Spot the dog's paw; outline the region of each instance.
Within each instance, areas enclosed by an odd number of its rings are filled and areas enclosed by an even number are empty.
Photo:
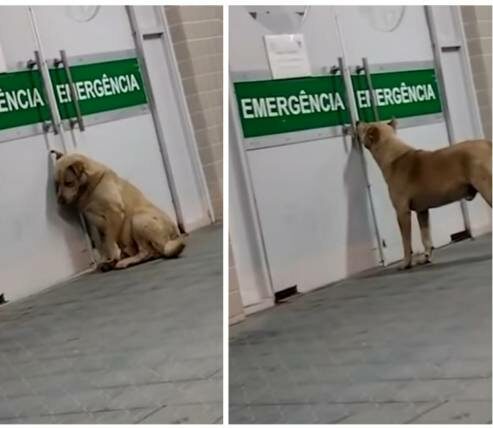
[[[98,266],[98,270],[100,270],[102,272],[107,272],[114,269],[116,264],[116,261],[104,261],[106,262],[101,262]]]
[[[114,269],[127,269],[125,268],[129,267],[129,263],[126,262],[122,260],[121,260],[114,265]]]
[[[398,267],[398,271],[402,271],[411,269],[413,267],[412,263],[407,263],[403,264]]]
[[[417,263],[417,264],[422,265],[431,264],[432,262],[430,257],[426,255],[425,254],[422,258],[421,257]]]

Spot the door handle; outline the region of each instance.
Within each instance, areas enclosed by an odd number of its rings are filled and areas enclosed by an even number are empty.
[[[85,131],[85,126],[83,118],[80,107],[79,100],[71,72],[68,62],[65,50],[60,50],[60,59],[54,59],[54,66],[57,67],[62,64],[66,74],[70,92],[74,108],[76,115],[76,119],[75,123],[71,118],[70,122],[72,129],[76,122],[77,123],[80,131]]]
[[[352,87],[347,80],[346,69],[346,65],[344,61],[343,57],[338,57],[338,63],[337,70],[340,72],[344,88],[344,92],[345,104],[349,112],[350,118],[350,125],[344,127],[344,134],[346,135],[351,134],[354,138],[357,134],[356,129],[356,123],[358,119],[350,101],[351,96],[350,91]]]
[[[45,99],[48,101],[48,96],[45,84],[44,83],[43,77],[41,73],[41,59],[39,51],[35,49],[34,54],[35,59],[29,59],[27,62],[27,68],[31,70],[37,67],[40,73],[41,79],[42,88]],[[59,133],[58,127],[54,119],[52,110],[50,105],[49,112],[50,116],[51,126],[55,135]],[[48,123],[43,123],[43,129],[45,132],[49,132],[50,124]]]
[[[330,67],[329,72],[330,75],[335,75],[339,73],[341,73],[341,78],[343,78],[342,73],[342,69],[340,65],[341,64],[337,65],[334,65]],[[351,135],[352,131],[351,130],[351,126],[343,123],[342,125],[341,123],[342,131],[343,135]],[[344,82],[344,89],[345,91],[344,96],[345,100],[345,105],[348,105],[348,100],[346,92],[346,86]]]
[[[371,76],[367,57],[362,57],[362,66],[356,67],[356,73],[364,72],[365,74],[366,81],[370,95],[370,101],[373,114],[375,122],[380,120],[379,116],[378,107],[374,90]]]

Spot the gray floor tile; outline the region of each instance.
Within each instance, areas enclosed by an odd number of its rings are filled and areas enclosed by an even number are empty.
[[[269,310],[253,315],[230,328],[230,423],[401,423],[414,418],[418,421],[433,417],[436,422],[447,423],[453,416],[448,416],[446,402],[471,403],[469,415],[464,420],[483,421],[491,412],[491,235],[437,249],[434,263],[403,272],[397,271],[395,266],[363,273],[355,277],[301,296]]]
[[[189,236],[187,248],[180,258],[171,260],[157,260],[122,271],[89,274],[56,286],[18,302],[10,303],[0,308],[0,359],[3,369],[0,373],[0,423],[24,421],[31,423],[133,423],[169,402],[188,402],[187,397],[200,408],[200,404],[221,399],[222,381],[222,227],[214,226],[195,231]],[[203,411],[204,423],[210,423],[210,415]],[[196,420],[202,413],[190,411]],[[165,423],[168,412],[160,416]]]
[[[220,423],[222,414],[222,403],[218,402],[216,403],[182,405],[178,406],[174,405],[164,407],[153,413],[139,422],[143,424],[198,424],[215,424]]]
[[[460,401],[456,402],[447,402],[429,412],[427,412],[420,417],[411,421],[415,423],[432,424],[436,423],[445,424],[491,424],[492,418],[492,412],[491,401]]]

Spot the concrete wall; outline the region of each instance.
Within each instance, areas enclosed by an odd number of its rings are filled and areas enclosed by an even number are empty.
[[[165,8],[174,47],[198,146],[216,218],[222,218],[222,161],[222,113],[222,30],[223,26],[222,17],[222,8],[218,6],[167,6]]]
[[[492,35],[491,31],[492,19],[492,10],[491,6],[461,6],[461,10],[468,46],[478,100],[485,137],[491,140],[492,136],[492,99],[491,95],[492,89]]]

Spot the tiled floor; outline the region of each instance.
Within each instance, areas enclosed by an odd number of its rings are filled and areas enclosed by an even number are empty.
[[[491,239],[489,235],[473,241],[465,241],[437,250],[433,264],[402,272],[393,267],[382,269],[303,295],[269,310],[253,315],[231,329],[230,350],[230,423],[491,423],[491,366],[492,362],[491,321],[492,312]]]
[[[155,261],[123,271],[90,274],[21,301],[0,307],[0,423],[220,423],[222,419],[222,228],[215,226],[195,232],[189,236],[187,249],[179,259]]]

